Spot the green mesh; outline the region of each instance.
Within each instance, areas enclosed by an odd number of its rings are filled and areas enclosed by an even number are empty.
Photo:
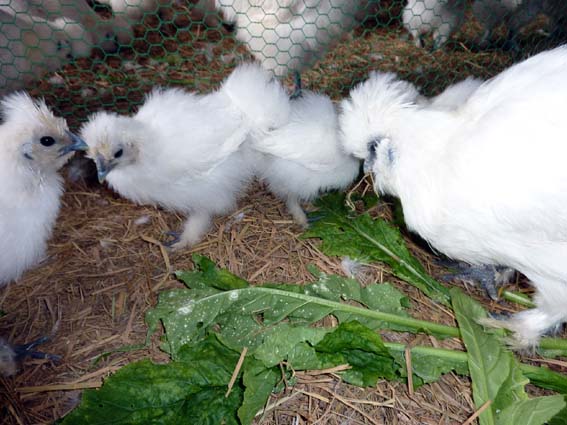
[[[42,96],[75,126],[89,114],[102,108],[123,112],[133,111],[149,90],[156,85],[185,87],[190,90],[207,91],[215,88],[237,63],[255,58],[292,86],[294,70],[300,71],[305,87],[324,92],[339,100],[372,70],[391,71],[418,85],[426,96],[436,94],[450,84],[471,75],[487,79],[518,60],[563,43],[565,39],[567,2],[556,0],[433,0],[387,1],[303,0],[243,1],[225,0],[209,1],[105,0],[98,3],[64,0],[5,0],[0,7],[0,91],[4,94],[19,88],[29,90],[33,96]]]

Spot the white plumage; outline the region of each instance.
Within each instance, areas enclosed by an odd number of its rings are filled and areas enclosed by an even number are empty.
[[[57,172],[71,156],[65,149],[72,142],[65,120],[54,116],[43,101],[35,101],[23,93],[17,93],[4,98],[0,104],[4,122],[0,127],[0,215],[0,286],[20,277],[25,270],[35,265],[45,254],[47,242],[51,234],[59,209],[61,195],[63,191],[62,180]]]
[[[468,99],[484,82],[483,80],[472,77],[465,78],[466,79],[451,85],[446,88],[442,93],[427,100],[430,106],[434,108],[445,109],[454,109],[465,103]]]
[[[358,175],[360,164],[358,160],[343,151],[338,136],[338,116],[332,101],[326,96],[303,90],[302,96],[290,101],[291,111],[289,122],[282,126],[252,139],[252,148],[263,154],[257,171],[260,178],[267,182],[271,191],[286,202],[288,209],[298,224],[306,226],[308,221],[299,203],[312,200],[325,190],[346,188]]]
[[[567,91],[567,48],[562,47],[535,56],[510,68],[477,89],[459,109],[449,111],[417,106],[392,74],[372,74],[366,82],[352,90],[350,99],[343,101],[341,123],[345,149],[371,161],[377,191],[398,196],[401,200],[407,225],[437,249],[450,257],[473,264],[503,265],[520,271],[532,281],[537,291],[535,298],[537,308],[517,314],[503,325],[514,331],[520,347],[535,344],[542,333],[567,319],[567,213],[567,170],[565,166],[567,123],[563,112]]]
[[[259,60],[265,68],[280,76],[284,75],[293,70],[300,71],[310,66],[329,48],[340,41],[341,37],[352,29],[356,21],[355,16],[366,4],[368,0],[215,0],[216,8],[220,10],[228,22],[234,23],[236,30],[236,38],[245,44],[255,58]]]
[[[283,88],[258,65],[245,64],[238,67],[227,79],[218,91],[207,95],[199,95],[176,89],[154,91],[135,115],[130,117],[104,112],[94,114],[82,129],[82,135],[89,147],[88,155],[96,162],[100,179],[106,178],[110,186],[123,196],[137,203],[159,205],[189,215],[180,239],[173,247],[177,249],[197,243],[209,228],[212,216],[225,214],[235,207],[237,199],[253,175],[253,158],[242,146],[252,131],[261,132],[281,126],[289,117],[288,97]]]
[[[444,45],[448,40],[452,33],[456,31],[461,25],[464,19],[465,8],[466,4],[464,0],[409,0],[402,14],[402,18],[404,26],[411,35],[417,47],[423,47],[422,36],[427,34],[431,34],[433,38],[433,49],[437,49]]]
[[[62,18],[51,21],[22,13],[15,14],[13,10],[4,6],[0,5],[0,92],[12,91],[21,88],[28,82],[34,80],[43,74],[57,69],[74,58],[89,55],[91,47],[89,43],[85,41],[87,34],[83,26],[74,22],[68,22]]]

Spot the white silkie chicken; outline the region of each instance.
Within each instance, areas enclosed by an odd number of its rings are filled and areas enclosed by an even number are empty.
[[[464,19],[465,7],[467,3],[463,0],[409,0],[403,11],[402,16],[403,25],[413,38],[416,47],[423,47],[422,35],[431,34],[433,38],[433,50],[440,48],[448,41],[450,37],[461,25]]]
[[[483,80],[472,77],[465,78],[466,79],[448,86],[442,93],[427,100],[429,105],[434,108],[451,110],[459,107],[465,103],[468,99],[484,82]]]
[[[567,169],[563,161],[567,154],[567,121],[562,110],[567,96],[567,48],[561,47],[535,56],[510,68],[477,89],[459,109],[449,111],[417,106],[403,84],[392,74],[373,73],[367,81],[352,90],[350,98],[342,103],[341,127],[345,150],[366,159],[375,176],[375,190],[401,198],[407,227],[420,235],[439,251],[454,259],[477,265],[499,265],[516,269],[528,277],[536,288],[536,308],[517,314],[501,324],[515,332],[518,346],[529,346],[537,343],[540,336],[549,329],[567,320],[567,213]]]
[[[58,19],[50,21],[23,13],[16,13],[11,9],[0,5],[0,92],[4,93],[23,88],[25,84],[38,78],[45,73],[56,70],[74,58],[90,55],[91,47],[84,27],[77,23],[68,22],[63,19]]]
[[[311,201],[323,191],[334,189],[344,189],[358,176],[360,165],[360,161],[342,150],[338,133],[338,115],[334,105],[329,97],[309,91],[303,91],[299,97],[290,100],[291,112],[289,122],[282,126],[252,138],[252,148],[262,154],[262,159],[258,162],[258,177],[267,182],[271,191],[286,202],[287,208],[296,222],[303,227],[307,226],[307,218],[300,203]]]
[[[15,93],[3,99],[0,104],[3,122],[0,126],[0,198],[0,286],[18,278],[23,272],[38,263],[45,255],[47,244],[58,214],[63,187],[63,181],[57,172],[72,155],[71,150],[79,142],[68,130],[65,120],[54,116],[43,101],[35,101],[25,93]]]
[[[289,118],[288,96],[278,82],[273,81],[269,73],[256,64],[245,64],[240,66],[227,78],[218,91],[205,95],[199,95],[178,89],[155,90],[134,116],[122,116],[107,112],[95,113],[83,127],[81,134],[88,145],[88,156],[96,162],[100,181],[106,179],[110,186],[123,196],[137,203],[158,205],[189,215],[183,231],[172,247],[178,249],[197,243],[209,229],[213,215],[224,215],[235,207],[237,199],[253,176],[253,158],[241,147],[252,131],[264,131],[278,127]]]
[[[341,37],[351,30],[356,22],[356,15],[366,4],[368,0],[223,0],[216,0],[215,5],[227,21],[235,25],[237,39],[246,45],[251,53],[264,67],[280,77],[291,71],[301,71],[309,67],[328,49],[340,41]]]

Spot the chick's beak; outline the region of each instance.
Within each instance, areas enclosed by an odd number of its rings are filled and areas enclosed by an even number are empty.
[[[63,156],[71,152],[78,151],[84,151],[88,150],[88,146],[85,141],[75,134],[67,130],[67,134],[72,142],[72,143],[61,148],[59,151],[60,156]]]
[[[110,171],[114,168],[114,164],[113,164],[105,159],[101,154],[97,154],[96,157],[95,161],[97,169],[97,174],[99,183],[103,183],[106,177]]]

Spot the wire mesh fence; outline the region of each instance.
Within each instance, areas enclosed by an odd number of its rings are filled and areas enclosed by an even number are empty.
[[[206,90],[214,86],[240,61],[255,58],[278,77],[285,78],[293,71],[301,72],[306,86],[339,98],[371,70],[394,71],[420,86],[426,95],[435,94],[451,83],[471,75],[486,79],[524,57],[559,44],[565,39],[567,3],[559,0],[353,0],[192,0],[101,0],[97,2],[61,0],[1,0],[0,5],[0,94],[23,88],[44,97],[72,122],[83,119],[89,111],[102,108],[129,111],[142,100],[144,94],[155,85],[183,86],[191,90]]]

